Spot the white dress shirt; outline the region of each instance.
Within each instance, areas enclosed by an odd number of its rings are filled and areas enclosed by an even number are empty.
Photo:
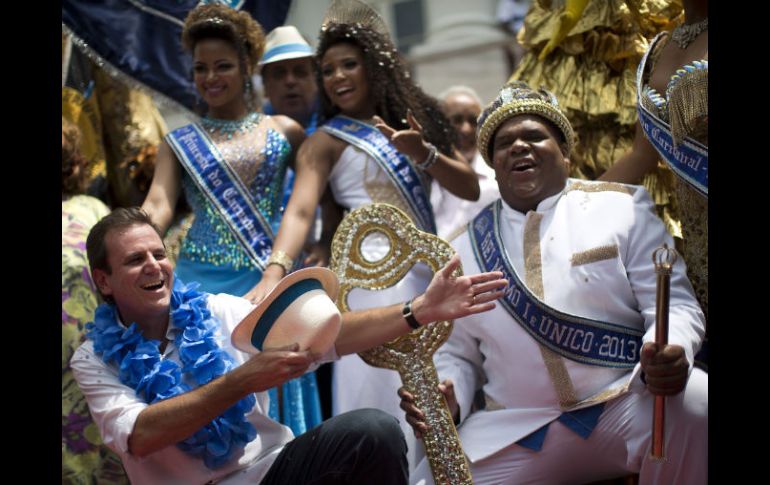
[[[241,453],[236,453],[225,465],[215,470],[208,469],[201,460],[182,451],[175,444],[141,458],[130,454],[128,447],[128,441],[138,416],[149,405],[137,395],[134,390],[120,382],[116,365],[107,365],[94,351],[92,340],[87,340],[76,351],[70,363],[76,379],[87,400],[91,414],[101,433],[104,443],[119,455],[130,480],[135,484],[203,484],[211,481],[225,483],[259,483],[284,445],[294,438],[291,429],[267,417],[269,401],[267,392],[256,393],[256,405],[245,417],[257,430],[257,438],[246,445]],[[248,300],[224,294],[208,296],[208,307],[221,324],[220,332],[223,336],[220,344],[240,366],[250,356],[232,347],[229,336],[234,328],[254,307]],[[170,323],[167,335],[169,341],[162,358],[180,363],[178,350],[173,342],[178,329]],[[183,374],[186,383],[193,388],[197,386]]]
[[[483,159],[477,150],[471,165],[478,177],[480,189],[480,198],[476,201],[469,201],[455,196],[442,186],[434,179],[431,183],[430,201],[434,212],[438,236],[445,239],[449,237],[474,217],[481,210],[495,200],[499,198],[500,194],[494,171]]]

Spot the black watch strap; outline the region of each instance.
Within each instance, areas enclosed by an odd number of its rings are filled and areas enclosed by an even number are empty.
[[[418,329],[421,326],[414,316],[412,312],[411,306],[412,304],[412,300],[408,300],[403,306],[402,313],[409,326],[414,329]]]

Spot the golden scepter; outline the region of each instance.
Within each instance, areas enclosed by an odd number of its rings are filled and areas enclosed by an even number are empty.
[[[669,248],[666,243],[653,252],[652,258],[657,276],[656,297],[656,344],[659,349],[668,344],[668,326],[670,291],[670,278],[673,266],[677,259],[677,251],[673,248]],[[656,395],[654,400],[652,442],[652,457],[664,461],[665,419],[665,396]]]

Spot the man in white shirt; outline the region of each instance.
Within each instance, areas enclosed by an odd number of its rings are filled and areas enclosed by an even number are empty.
[[[472,88],[465,86],[452,86],[439,95],[440,107],[456,131],[458,136],[456,146],[463,156],[471,165],[479,178],[480,195],[477,201],[461,199],[450,193],[435,180],[432,181],[430,201],[434,212],[438,236],[447,239],[462,230],[465,224],[482,209],[500,196],[493,169],[486,164],[476,148],[476,138],[475,134],[477,119],[481,112],[481,100]]]
[[[704,336],[704,317],[693,294],[681,257],[672,265],[668,345],[656,345],[656,276],[651,255],[663,243],[674,244],[655,212],[651,199],[642,187],[568,179],[569,154],[575,141],[572,129],[552,94],[516,81],[505,86],[479,119],[478,137],[481,154],[495,170],[502,198],[481,212],[453,242],[467,274],[500,268],[510,284],[497,308],[485,314],[460,318],[447,343],[435,355],[442,390],[459,425],[458,431],[476,483],[584,483],[639,472],[641,483],[707,483],[708,375],[691,365]],[[666,396],[665,462],[650,458],[653,402],[656,395]],[[411,395],[401,389],[402,407],[418,436],[427,429]],[[427,464],[423,461],[412,476],[412,483],[431,483]]]
[[[305,373],[316,361],[336,358],[337,354],[357,352],[394,338],[410,330],[399,305],[346,314],[335,347],[319,358],[293,345],[248,356],[232,347],[229,337],[236,325],[255,308],[248,300],[224,294],[208,295],[176,281],[159,233],[147,215],[139,209],[118,209],[93,226],[87,241],[89,262],[97,288],[108,302],[97,309],[94,322],[86,327],[89,340],[78,348],[70,363],[106,445],[118,453],[132,483],[194,484],[287,483],[407,483],[407,465],[403,435],[395,419],[375,410],[361,410],[331,419],[295,439],[289,429],[267,417],[268,397],[266,390]],[[412,302],[413,316],[421,323],[452,318],[489,309],[504,283],[498,272],[481,277],[451,277],[459,262],[456,258],[436,275],[426,292]],[[472,295],[484,293],[483,303]]]

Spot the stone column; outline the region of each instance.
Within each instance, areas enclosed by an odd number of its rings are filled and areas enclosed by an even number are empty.
[[[513,41],[497,25],[495,15],[497,0],[425,0],[426,37],[424,43],[412,48],[409,57],[416,78],[426,92],[435,95],[448,87],[457,84],[467,85],[475,89],[485,103],[492,100],[502,85],[509,77],[508,67],[503,48]]]

